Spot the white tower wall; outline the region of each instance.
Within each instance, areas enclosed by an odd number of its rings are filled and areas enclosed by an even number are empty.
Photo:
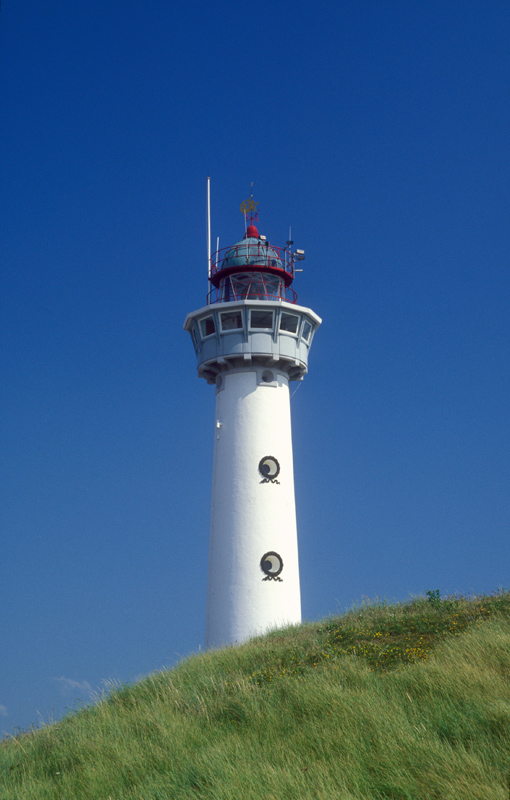
[[[243,641],[266,630],[301,621],[298,557],[291,433],[289,382],[302,380],[307,371],[308,356],[314,333],[322,321],[311,309],[281,300],[239,300],[211,304],[188,314],[184,326],[191,335],[197,357],[198,374],[217,387],[206,625],[206,647],[213,647]],[[267,459],[268,472],[264,473],[263,459]]]
[[[206,648],[242,641],[273,627],[300,622],[301,613],[288,376],[278,369],[246,368],[222,373],[218,380],[222,388],[217,390],[211,517],[206,632]],[[284,563],[279,576],[270,577],[261,570],[261,558],[268,552],[278,553]],[[278,460],[279,472],[274,480],[266,478],[259,470],[260,460],[269,456]]]

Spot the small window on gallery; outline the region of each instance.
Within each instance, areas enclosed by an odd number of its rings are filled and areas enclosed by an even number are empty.
[[[221,331],[231,331],[239,329],[242,329],[242,315],[241,311],[234,311],[232,312],[225,312],[220,314],[221,324]]]
[[[288,313],[286,312],[282,312],[280,322],[280,330],[283,331],[295,334],[297,333],[299,318],[297,315]]]
[[[273,310],[256,310],[252,309],[250,313],[250,327],[257,329],[272,330],[273,326]]]
[[[202,338],[205,338],[215,333],[215,329],[214,318],[210,316],[200,320],[200,329]]]
[[[303,325],[302,337],[304,341],[308,342],[309,341],[312,329],[312,325],[306,319]]]

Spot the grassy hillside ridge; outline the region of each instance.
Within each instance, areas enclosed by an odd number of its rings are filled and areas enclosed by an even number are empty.
[[[0,742],[0,798],[107,800],[156,800],[209,798],[213,800],[307,798],[350,800],[508,800],[510,793],[510,593],[502,591],[489,597],[440,599],[438,591],[406,604],[371,603],[341,616],[272,633],[244,645],[193,656],[173,670],[156,673],[138,684],[115,689],[105,698],[66,717],[62,722]]]

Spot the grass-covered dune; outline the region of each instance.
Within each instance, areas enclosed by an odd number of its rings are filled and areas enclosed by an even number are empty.
[[[510,593],[501,592],[489,597],[441,599],[436,591],[427,596],[398,606],[378,602],[323,621],[273,633],[240,646],[191,657],[172,670],[154,674],[142,682],[115,690],[93,705],[71,714],[59,723],[0,742],[0,798],[107,800],[153,800],[209,798],[216,800],[274,800],[310,798],[326,800],[507,800],[510,796]]]

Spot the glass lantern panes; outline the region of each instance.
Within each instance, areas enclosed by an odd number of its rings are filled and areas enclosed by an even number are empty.
[[[262,300],[285,299],[285,287],[283,279],[278,276],[267,273],[255,272],[245,272],[243,273],[235,273],[223,279],[220,283],[220,295],[223,302],[246,299],[258,299]]]

